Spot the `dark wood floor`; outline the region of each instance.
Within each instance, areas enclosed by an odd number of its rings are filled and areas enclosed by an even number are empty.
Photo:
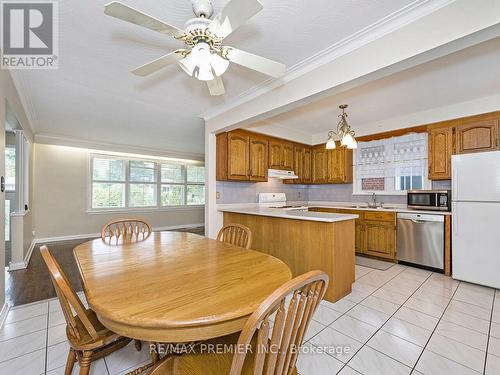
[[[45,265],[42,260],[37,244],[32,255],[27,269],[10,272],[6,272],[6,302],[11,306],[21,305],[46,299],[56,297],[48,272]],[[78,269],[73,256],[73,248],[90,239],[81,239],[79,240],[60,241],[46,244],[63,269],[75,290],[82,291],[82,286]],[[204,227],[180,229],[176,231],[184,231],[204,235]]]

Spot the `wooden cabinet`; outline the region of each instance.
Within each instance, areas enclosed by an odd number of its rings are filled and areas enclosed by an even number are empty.
[[[350,214],[355,214],[359,216],[355,221],[355,249],[356,253],[364,254],[377,257],[380,257],[392,260],[396,260],[396,214],[393,212],[368,211],[339,208],[334,208],[312,207],[308,211],[319,212],[324,212]]]
[[[396,251],[396,232],[394,223],[381,221],[364,221],[365,231],[365,241],[366,247],[363,252],[368,255],[392,259],[395,259]]]
[[[266,137],[257,135],[245,131],[238,130],[217,135],[217,149],[216,178],[220,181],[267,181],[268,157],[268,142]]]
[[[303,149],[302,162],[302,172],[300,176],[301,182],[301,183],[308,184],[312,183],[312,150],[310,147],[306,147]]]
[[[335,184],[352,183],[353,177],[353,151],[343,147],[339,147],[333,150],[327,150],[324,144],[313,147],[312,156],[313,161],[312,166],[312,184]]]
[[[428,147],[429,177],[430,180],[442,180],[451,179],[451,156],[453,153],[453,139],[454,129],[451,125],[447,127],[431,129],[429,132]]]
[[[312,152],[312,180],[313,184],[323,184],[328,182],[328,153],[324,145],[321,145],[313,147]]]
[[[327,150],[325,144],[313,146],[290,142],[240,129],[216,135],[217,155],[216,177],[218,181],[267,181],[267,169],[293,170],[300,177],[295,180],[283,180],[287,184],[340,184],[353,183],[353,151],[339,145],[335,150]]]
[[[238,131],[228,133],[227,138],[227,180],[241,180],[245,181],[249,179],[249,138],[248,134]]]
[[[365,236],[366,228],[365,224],[360,221],[361,220],[356,220],[355,227],[355,252],[358,253],[363,253],[366,246],[365,243]]]
[[[499,140],[498,136],[499,132],[499,118],[492,118],[494,119],[472,120],[463,122],[456,127],[456,150],[457,154],[471,153],[476,152],[499,150]]]
[[[250,135],[249,140],[249,177],[250,181],[267,181],[268,177],[268,142],[266,138],[255,135]]]
[[[295,174],[299,177],[298,179],[288,180],[284,180],[284,184],[308,184],[312,183],[312,151],[310,146],[298,144],[294,144],[294,160],[293,162]]]
[[[274,140],[269,140],[269,168],[274,169],[293,170],[294,166],[294,152],[293,143],[280,140],[276,140],[272,139]]]
[[[352,183],[353,179],[353,150],[348,149],[344,147],[338,147],[333,150],[328,150],[327,154],[328,154],[327,182],[337,184]]]
[[[282,143],[276,140],[273,140],[269,141],[269,168],[274,169],[281,169],[282,157]]]
[[[451,156],[454,154],[460,154],[489,151],[500,150],[499,140],[500,126],[500,112],[485,114],[428,125],[428,132],[429,140],[428,144],[429,162],[429,179],[434,180],[442,180],[451,179]]]

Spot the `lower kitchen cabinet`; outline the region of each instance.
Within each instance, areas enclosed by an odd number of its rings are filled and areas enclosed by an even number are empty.
[[[355,252],[358,253],[363,253],[366,246],[364,243],[365,238],[366,226],[358,220],[356,220],[355,227]]]
[[[355,214],[359,216],[355,221],[355,249],[356,253],[368,255],[392,260],[396,260],[396,213],[392,212],[367,211],[350,209],[319,207],[312,207],[308,210],[316,212],[324,212],[350,214]]]
[[[394,224],[395,223],[379,221],[364,221],[364,237],[365,247],[361,252],[368,255],[392,259],[396,259],[396,232]]]

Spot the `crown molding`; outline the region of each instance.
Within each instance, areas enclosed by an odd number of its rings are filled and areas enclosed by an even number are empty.
[[[457,0],[415,0],[415,1],[336,43],[302,61],[288,69],[283,77],[277,79],[271,78],[263,82],[236,96],[229,102],[215,108],[200,115],[200,117],[207,121],[226,112],[291,81],[347,54],[371,42],[399,29],[456,1]]]
[[[179,151],[142,147],[120,144],[94,141],[75,138],[71,138],[59,135],[47,133],[37,133],[34,138],[36,143],[88,149],[99,151],[126,153],[147,156],[161,157],[197,161],[204,161],[204,154],[188,153]]]

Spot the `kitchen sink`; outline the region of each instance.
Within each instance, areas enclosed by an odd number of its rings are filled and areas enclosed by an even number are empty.
[[[387,206],[379,207],[381,206],[374,207],[370,207],[366,205],[349,205],[351,206],[346,206],[346,208],[363,209],[368,209],[366,208],[381,210],[391,210],[397,208],[392,206]]]

